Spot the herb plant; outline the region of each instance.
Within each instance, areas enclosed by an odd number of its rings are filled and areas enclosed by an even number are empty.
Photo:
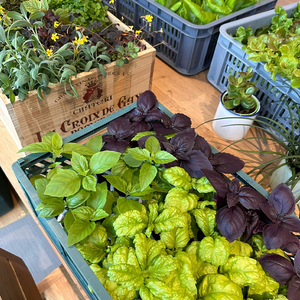
[[[92,138],[84,146],[73,143],[64,144],[57,133],[47,133],[41,142],[26,146],[19,151],[42,152],[51,152],[50,166],[30,179],[36,189],[41,202],[35,210],[41,210],[40,216],[47,217],[59,216],[68,235],[68,246],[75,245],[113,299],[160,299],[164,300],[183,299],[280,299],[299,300],[297,291],[299,282],[299,254],[300,242],[291,231],[300,232],[300,221],[294,217],[295,200],[290,190],[283,184],[273,191],[268,200],[248,186],[241,187],[237,179],[227,182],[221,173],[225,164],[215,162],[218,172],[207,166],[214,158],[203,139],[187,138],[186,143],[196,145],[208,160],[200,168],[202,176],[191,177],[181,166],[164,167],[168,164],[177,161],[176,157],[163,149],[164,139],[153,130],[137,133],[126,124],[123,116],[119,122],[109,127],[115,143],[131,136],[125,149],[119,152],[103,149],[103,138],[99,135]],[[138,116],[138,125],[147,123],[160,122],[155,95],[148,91],[140,97],[137,108],[126,116],[130,119]],[[190,126],[186,117],[181,118],[183,126],[178,126],[180,115],[173,118],[172,124],[177,123],[176,129]],[[295,259],[291,261],[283,250],[288,250]],[[182,132],[192,136],[192,129],[187,128]],[[186,150],[180,154],[186,160]],[[169,133],[164,138],[171,139]]]
[[[277,7],[275,10],[276,15],[272,19],[270,25],[259,29],[253,35],[253,31],[249,28],[246,29],[242,27],[239,28],[234,38],[244,44],[243,50],[248,54],[248,58],[256,62],[260,61],[265,63],[264,67],[266,71],[270,72],[270,76],[272,80],[276,80],[276,73],[290,80],[290,86],[293,88],[300,88],[300,75],[298,58],[299,50],[299,43],[300,39],[299,32],[299,10],[300,6],[298,5],[289,19],[286,12],[282,7]]]
[[[78,97],[76,89],[72,84],[71,78],[81,72],[88,71],[93,68],[99,68],[104,78],[106,74],[104,65],[115,60],[118,67],[128,63],[130,58],[136,58],[139,51],[145,48],[140,44],[138,36],[129,31],[123,32],[117,29],[116,24],[103,29],[101,22],[93,22],[92,30],[70,23],[64,24],[60,18],[67,19],[64,11],[55,12],[48,10],[47,1],[30,0],[21,3],[21,13],[3,11],[4,18],[0,27],[0,60],[1,64],[0,75],[1,86],[4,94],[8,96],[13,104],[17,95],[21,101],[25,99],[29,91],[36,90],[39,98],[43,99],[50,91],[49,85],[63,82],[67,95]],[[71,86],[71,93],[66,87]]]
[[[253,76],[253,72],[251,68],[248,68],[246,72],[238,72],[238,77],[234,77],[233,75],[229,75],[228,80],[227,93],[224,98],[225,101],[223,103],[226,108],[230,110],[236,110],[239,106],[243,108],[241,109],[247,113],[256,108],[256,102],[253,96],[254,92],[258,90],[255,86],[256,82],[252,82],[250,81]]]

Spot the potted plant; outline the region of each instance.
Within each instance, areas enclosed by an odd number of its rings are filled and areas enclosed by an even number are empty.
[[[23,1],[20,7],[21,13],[14,11],[8,12],[2,9],[2,16],[0,30],[0,54],[2,65],[0,76],[1,88],[0,98],[3,102],[2,108],[4,117],[4,123],[15,138],[18,144],[25,145],[38,140],[45,132],[56,130],[64,137],[114,112],[135,101],[142,92],[151,86],[152,74],[148,70],[153,67],[155,55],[155,49],[140,39],[140,34],[133,31],[109,13],[110,25],[103,27],[103,23],[95,21],[87,28],[73,22],[74,18],[62,9],[50,10],[46,1],[35,0],[34,5],[29,1]],[[130,82],[135,78],[139,78],[139,84],[132,87]]]
[[[47,133],[41,142],[27,146],[19,151],[51,153],[49,161],[49,153],[39,157],[35,156],[33,165],[27,159],[25,168],[40,200],[36,210],[53,223],[53,217],[58,217],[68,235],[67,240],[68,246],[75,246],[106,289],[101,291],[101,297],[116,299],[215,299],[219,297],[238,300],[249,299],[281,299],[298,300],[300,253],[300,242],[292,232],[300,232],[300,220],[294,217],[295,200],[292,194],[284,184],[279,185],[271,194],[268,201],[261,193],[249,186],[241,186],[237,178],[227,182],[222,170],[234,169],[239,170],[243,165],[239,159],[225,153],[212,154],[212,150],[203,137],[195,136],[188,117],[179,114],[169,117],[158,109],[157,98],[148,90],[140,96],[135,109],[109,123],[107,136],[95,135],[83,146],[72,141],[65,144],[57,133]],[[283,250],[288,251],[294,259],[290,260]],[[21,183],[24,188],[27,184],[19,177]],[[113,151],[112,147],[118,148],[119,152]],[[31,200],[38,197],[30,195]]]
[[[249,68],[244,72],[238,72],[238,77],[235,77],[229,74],[227,90],[221,94],[220,102],[217,109],[212,126],[215,132],[221,137],[228,140],[237,140],[244,137],[249,129],[249,125],[252,124],[260,109],[260,101],[253,95],[256,90],[255,85],[257,83],[249,81],[253,75],[253,69]]]

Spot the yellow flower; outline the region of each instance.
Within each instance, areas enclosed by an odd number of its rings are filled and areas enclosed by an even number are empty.
[[[36,51],[38,49],[34,48],[33,47],[33,51]]]
[[[59,27],[60,23],[57,21],[54,22],[54,27],[57,28]]]
[[[54,33],[53,35],[52,33],[51,39],[55,42],[57,42],[55,41],[59,39],[59,38],[57,34],[58,33]]]
[[[136,30],[135,33],[138,34],[142,33],[142,30]]]
[[[149,23],[151,23],[153,19],[153,16],[149,15],[145,15],[147,16],[144,16],[145,20]]]
[[[161,28],[159,32],[163,33],[163,29]]]
[[[79,26],[76,26],[75,29],[78,30],[82,27]]]
[[[84,42],[88,42],[88,39],[87,41],[88,37],[87,36],[83,36],[81,40]]]
[[[115,0],[110,0],[109,3],[110,4],[114,4]]]
[[[5,9],[0,5],[0,13],[4,14],[5,13]]]
[[[46,51],[48,56],[51,56],[53,54],[53,50],[47,49],[47,51]]]
[[[79,43],[79,41],[77,37],[75,37],[75,40],[73,42],[74,45],[78,45]]]

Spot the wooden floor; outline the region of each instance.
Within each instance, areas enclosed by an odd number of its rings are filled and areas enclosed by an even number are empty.
[[[198,127],[196,132],[206,138],[209,143],[219,150],[219,151],[228,146],[229,142],[218,137],[212,130],[211,123],[202,124],[205,122],[212,119],[216,110],[219,100],[220,92],[213,87],[206,79],[207,71],[205,71],[193,76],[184,76],[179,74],[156,57],[152,89],[161,103],[174,113],[180,112],[185,114],[191,118],[192,122],[192,127]],[[37,285],[40,292],[44,300],[80,300],[87,299],[83,292],[81,287],[76,285],[63,266],[60,266]],[[13,210],[0,218],[0,228],[1,228],[15,221],[29,213],[12,188],[14,198],[15,206]],[[244,171],[248,171],[253,167],[270,158],[265,155],[252,155],[240,153],[232,148],[226,149],[226,151],[237,155],[246,161],[246,166]],[[275,144],[269,144],[255,139],[254,141],[238,145],[234,148],[241,149],[269,149],[283,151]],[[284,5],[296,2],[291,0],[279,0],[278,5]],[[262,135],[263,133],[256,130],[249,133],[248,136],[253,136]],[[262,184],[263,188],[270,189],[267,181]],[[1,136],[1,143],[6,143]],[[12,151],[16,151],[15,147],[12,147]],[[16,183],[14,183],[15,188],[18,189]]]

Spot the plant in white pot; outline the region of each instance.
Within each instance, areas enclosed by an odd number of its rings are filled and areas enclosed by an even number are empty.
[[[223,92],[221,96],[219,105],[216,112],[212,125],[213,130],[221,137],[228,140],[238,140],[244,137],[249,129],[249,127],[253,122],[260,110],[260,102],[253,94],[257,89],[255,86],[256,82],[249,82],[253,75],[252,69],[248,68],[246,72],[239,72],[237,78],[229,74],[227,91]]]

